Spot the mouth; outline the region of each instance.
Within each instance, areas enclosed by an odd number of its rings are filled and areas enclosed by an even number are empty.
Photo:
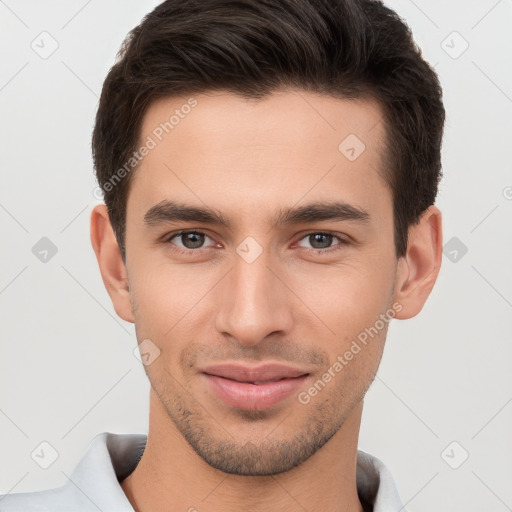
[[[283,401],[300,388],[310,375],[307,371],[278,364],[268,364],[257,367],[250,367],[234,364],[222,364],[203,369],[201,373],[204,377],[210,390],[228,406],[246,410],[264,410],[275,406]]]

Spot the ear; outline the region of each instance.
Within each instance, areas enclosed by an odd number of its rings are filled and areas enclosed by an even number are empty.
[[[105,204],[100,204],[95,206],[91,214],[90,231],[91,241],[98,263],[104,284],[111,299],[115,310],[119,317],[129,322],[134,322],[134,318],[130,298],[129,288],[125,264],[122,259],[120,250],[112,227],[110,221],[107,208]]]
[[[405,319],[416,316],[422,309],[436,281],[440,269],[442,258],[442,218],[440,210],[436,206],[431,206],[421,216],[418,224],[413,224],[409,229],[407,250],[405,255],[399,259],[396,284],[393,299],[401,305],[402,309],[396,314],[396,318]]]

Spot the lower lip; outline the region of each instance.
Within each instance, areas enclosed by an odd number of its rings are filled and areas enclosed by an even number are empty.
[[[203,374],[214,392],[220,398],[227,404],[240,409],[253,410],[264,410],[273,407],[288,397],[295,392],[301,387],[308,376],[306,375],[294,378],[288,378],[269,383],[261,384],[255,384],[240,382],[217,376],[207,374]]]

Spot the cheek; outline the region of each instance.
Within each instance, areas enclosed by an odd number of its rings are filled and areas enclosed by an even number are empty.
[[[149,262],[140,262],[137,271],[133,272],[135,278],[130,280],[130,289],[135,308],[136,325],[141,336],[156,340],[163,346],[169,340],[173,340],[174,346],[176,339],[181,339],[184,333],[192,331],[197,319],[208,303],[212,290],[219,279],[217,272],[205,269],[200,271],[191,266]]]
[[[381,314],[389,307],[394,273],[391,259],[386,260],[381,253],[366,251],[364,256],[355,253],[338,264],[305,263],[276,269],[286,286],[278,295],[293,318],[294,329],[312,337],[315,344],[320,336],[324,340],[324,349],[335,358],[360,333],[374,324]],[[148,257],[149,251],[140,251],[130,261],[130,289],[135,308],[136,325],[139,341],[146,338],[152,339],[163,349],[174,351],[195,333],[206,332],[215,328],[215,319],[212,313],[222,308],[222,291],[226,285],[222,280],[228,267],[222,265],[196,264],[172,264],[156,256]]]
[[[378,367],[382,354],[388,325],[393,316],[388,316],[387,321],[383,321],[381,315],[385,315],[389,311],[394,271],[391,263],[387,272],[383,271],[385,261],[381,261],[381,265],[345,265],[327,269],[319,266],[304,273],[295,273],[292,289],[303,299],[308,308],[301,308],[301,314],[295,316],[300,329],[305,333],[309,332],[314,342],[318,344],[321,338],[322,349],[328,354],[329,364],[322,371],[327,381],[334,375],[331,392],[343,395],[345,388],[353,389],[350,393],[358,396],[366,390]],[[303,314],[308,315],[305,321]]]
[[[392,295],[394,270],[390,264],[388,271],[383,270],[384,262],[379,266],[375,264],[367,265],[351,265],[347,263],[342,265],[328,267],[319,265],[312,265],[297,270],[288,276],[288,280],[291,288],[305,306],[300,308],[301,314],[296,316],[298,323],[305,313],[311,318],[315,314],[330,332],[333,339],[338,340],[356,335],[362,330],[374,324],[380,314],[385,312],[388,308],[390,299]]]

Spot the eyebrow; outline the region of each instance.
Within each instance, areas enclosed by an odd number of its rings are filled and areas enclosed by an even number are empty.
[[[283,225],[292,225],[302,223],[309,223],[321,221],[352,221],[367,223],[371,216],[364,210],[344,202],[338,202],[317,202],[298,207],[281,208],[271,222],[273,228]],[[156,226],[161,224],[179,221],[184,222],[196,222],[204,224],[219,225],[231,230],[231,223],[218,211],[208,207],[201,207],[189,205],[175,201],[164,200],[149,209],[144,216],[144,223],[149,226]]]

